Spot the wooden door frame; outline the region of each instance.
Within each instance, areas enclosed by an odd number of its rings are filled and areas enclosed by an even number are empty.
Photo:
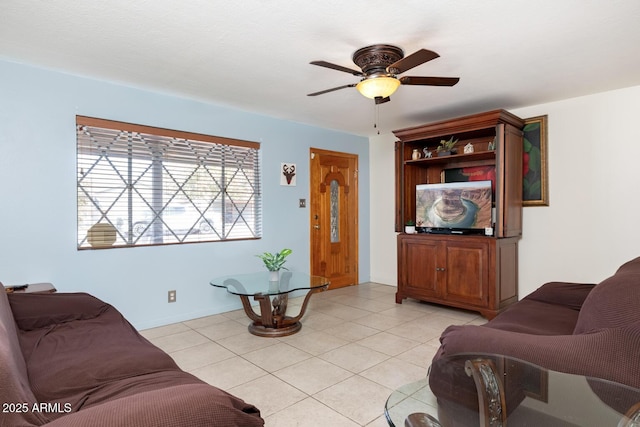
[[[359,181],[358,177],[359,161],[359,155],[354,153],[340,152],[331,150],[309,147],[309,169],[310,173],[309,180],[309,193],[310,197],[309,204],[310,208],[309,213],[309,217],[310,255],[309,260],[310,272],[313,272],[313,258],[314,254],[313,245],[313,235],[314,231],[313,227],[314,221],[314,208],[317,201],[312,199],[313,194],[311,173],[315,154],[321,154],[353,159],[355,164],[355,168],[353,172],[355,174],[354,179],[355,184],[353,189],[354,199],[354,208],[356,220],[353,231],[353,235],[355,240],[354,248],[355,264],[355,274],[354,285],[359,285],[359,225],[360,221],[359,212]]]

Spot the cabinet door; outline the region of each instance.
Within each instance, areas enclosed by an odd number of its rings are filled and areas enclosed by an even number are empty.
[[[400,249],[400,254],[403,266],[401,274],[399,286],[404,294],[418,298],[419,296],[428,297],[439,296],[438,277],[440,272],[439,263],[439,256],[440,246],[438,242],[430,239],[410,238],[405,238],[401,240]]]
[[[521,129],[509,125],[499,124],[497,135],[499,147],[497,151],[496,167],[498,178],[496,184],[496,237],[514,237],[522,235],[522,178],[523,138]]]
[[[487,306],[489,298],[489,245],[484,242],[470,242],[466,240],[462,242],[448,241],[445,248],[446,256],[446,284],[444,297],[448,300],[460,302],[477,306]]]
[[[395,216],[395,232],[403,232],[406,220],[404,216],[404,172],[403,174],[404,166],[404,144],[400,141],[395,141],[395,208],[396,209]]]

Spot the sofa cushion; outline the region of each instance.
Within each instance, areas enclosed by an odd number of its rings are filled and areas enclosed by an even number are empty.
[[[174,427],[204,427],[227,426],[260,427],[265,425],[256,408],[225,392],[205,384],[194,384],[192,385],[178,385],[162,389],[145,392],[124,398],[120,398],[70,414],[47,424],[47,427],[147,427],[151,426]]]
[[[524,298],[524,300],[532,300],[562,306],[572,310],[579,311],[588,295],[594,288],[595,284],[570,283],[564,282],[548,282]]]
[[[107,305],[107,309],[98,316],[88,319],[75,320],[20,332],[20,341],[29,372],[31,385],[34,394],[40,401],[71,403],[73,411],[80,410],[83,406],[107,400],[128,390],[133,391],[139,386],[148,391],[156,386],[163,388],[167,385],[161,374],[170,371],[190,383],[201,382],[181,371],[169,355],[151,344],[135,330],[114,307]],[[86,296],[91,309],[94,298]],[[178,378],[173,378],[174,383],[181,383]]]
[[[0,401],[3,405],[0,421],[0,426],[11,426],[40,425],[45,421],[40,413],[32,411],[33,406],[37,401],[30,388],[25,362],[19,344],[15,322],[10,307],[4,288],[0,284]],[[6,407],[4,405],[15,405]]]
[[[640,321],[640,315],[640,266],[640,257],[622,265],[614,275],[595,286],[586,298],[579,315],[574,332],[576,334],[588,333],[602,329],[622,327]]]
[[[483,326],[490,328],[513,332],[535,335],[568,335],[572,334],[579,315],[579,311],[571,309],[565,306],[543,302],[526,298],[515,304],[510,306],[498,316]]]

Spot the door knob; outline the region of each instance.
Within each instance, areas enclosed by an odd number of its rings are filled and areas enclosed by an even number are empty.
[[[315,223],[314,228],[318,230],[320,229],[320,226],[317,224],[316,225]]]

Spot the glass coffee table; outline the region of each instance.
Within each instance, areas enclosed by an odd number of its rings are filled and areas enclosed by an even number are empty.
[[[281,273],[278,280],[274,280],[268,271],[262,272],[224,276],[211,280],[210,284],[215,287],[226,288],[227,292],[239,296],[246,314],[252,322],[248,327],[249,332],[257,336],[270,337],[278,337],[290,335],[299,331],[302,327],[300,320],[304,314],[311,295],[327,289],[330,283],[326,277],[314,276],[299,272],[288,271]],[[307,291],[299,312],[296,316],[288,316],[286,313],[289,295],[293,291]],[[250,303],[249,296],[259,302],[260,313],[256,313]]]
[[[421,380],[401,386],[390,395],[385,405],[384,413],[390,427],[440,427],[441,425],[437,419],[437,411],[433,396],[429,387],[428,378],[423,378]]]
[[[430,367],[431,387],[427,378],[402,386],[391,394],[386,403],[384,412],[390,427],[430,427],[455,425],[496,427],[501,426],[559,426],[566,427],[589,426],[640,427],[640,390],[616,382],[549,370],[519,359],[493,354],[459,354],[439,359]]]

